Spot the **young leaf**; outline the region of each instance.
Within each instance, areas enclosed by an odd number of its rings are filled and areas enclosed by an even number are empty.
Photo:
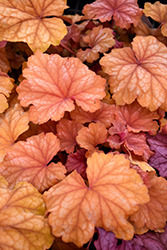
[[[114,93],[113,97],[116,101],[118,105],[130,104],[137,98],[138,102],[142,107],[146,107],[153,111],[160,107],[167,111],[167,88],[166,84],[167,74],[167,49],[165,45],[157,40],[155,37],[151,36],[145,37],[139,36],[134,38],[132,44],[133,50],[127,47],[120,49],[113,49],[111,53],[103,57],[100,61],[100,63],[103,67],[104,71],[110,75],[110,89],[111,93]]]
[[[88,241],[93,235],[95,226],[104,228],[109,231],[113,231],[118,238],[122,238],[129,241],[133,236],[134,232],[133,226],[127,221],[128,217],[139,209],[138,205],[149,201],[149,198],[146,187],[140,177],[135,170],[129,168],[129,160],[125,159],[123,155],[103,154],[94,153],[87,161],[88,166],[86,171],[89,183],[89,187],[87,187],[79,174],[75,170],[62,181],[58,184],[54,186],[44,193],[44,197],[49,215],[49,223],[52,227],[52,233],[57,237],[62,236],[63,241],[68,242],[74,242],[79,247]]]
[[[47,221],[44,217],[45,213],[45,205],[42,196],[31,184],[24,182],[18,183],[13,189],[9,189],[6,181],[6,184],[3,178],[0,178],[0,233],[0,248],[3,250],[7,249],[16,250],[14,249],[41,250],[48,249],[52,244],[54,239],[51,233],[50,228]]]
[[[10,149],[8,150],[7,154],[4,159],[4,160],[0,165],[0,173],[5,177],[8,182],[10,187],[12,187],[20,181],[27,181],[31,183],[41,192],[55,184],[60,180],[62,180],[65,176],[66,170],[64,166],[60,162],[56,164],[54,163],[49,163],[56,154],[60,150],[59,141],[56,136],[52,133],[47,133],[45,136],[42,132],[41,134],[28,138],[26,142],[19,141]]]
[[[162,24],[161,31],[164,36],[167,36],[167,5],[162,4],[158,1],[153,4],[152,4],[148,2],[145,3],[143,13],[144,11],[144,13],[148,18],[148,16],[150,17],[154,20]]]
[[[66,35],[67,31],[66,27],[61,19],[56,17],[62,15],[63,11],[67,8],[66,0],[38,0],[40,1],[33,0],[21,1],[13,0],[12,2],[9,0],[0,0],[0,40],[4,40],[13,42],[20,41],[27,42],[30,48],[34,51],[38,50],[45,51],[51,44],[58,45],[63,37]],[[57,16],[55,17],[47,18],[51,16]]]
[[[111,1],[105,0],[97,0],[91,4],[89,4],[85,5],[83,11],[82,11],[84,15],[90,19],[98,19],[102,22],[109,21],[113,18],[115,21],[115,25],[124,28],[128,29],[132,23],[136,26],[137,26],[140,21],[140,18],[142,14],[142,10],[138,7],[137,0],[109,0]]]
[[[58,55],[52,55],[44,54],[38,51],[35,55],[29,57],[27,65],[29,67],[23,70],[23,74],[27,79],[20,83],[16,90],[19,94],[19,98],[21,105],[26,106],[33,104],[30,108],[30,120],[36,123],[42,123],[46,122],[50,119],[57,121],[63,117],[65,111],[71,111],[75,109],[74,101],[86,111],[93,112],[100,108],[100,103],[99,99],[102,99],[105,95],[105,79],[97,75],[86,66],[77,58],[63,58]]]

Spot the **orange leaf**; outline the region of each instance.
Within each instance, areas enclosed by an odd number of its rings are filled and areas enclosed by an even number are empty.
[[[67,32],[66,26],[61,19],[57,18],[57,16],[61,16],[63,12],[67,7],[66,0],[54,0],[50,1],[42,0],[37,1],[35,0],[28,0],[23,2],[19,2],[16,0],[11,1],[9,0],[0,0],[0,40],[5,40],[13,42],[20,41],[27,42],[30,47],[33,51],[39,50],[44,51],[52,44],[56,46],[58,45]],[[55,17],[47,18],[51,16]]]
[[[17,139],[24,131],[28,130],[29,126],[28,125],[29,121],[29,117],[28,112],[24,112],[20,104],[15,104],[14,107],[9,108],[4,114],[0,116],[0,163],[2,160],[6,153],[6,149],[11,147]]]
[[[84,42],[88,44],[91,49],[89,49],[89,48],[84,51],[81,49],[78,50],[77,55],[77,56],[82,62],[86,60],[91,63],[99,58],[99,52],[102,53],[106,52],[110,48],[115,44],[115,40],[113,38],[113,31],[109,28],[103,28],[103,26],[101,25],[97,27],[95,27],[91,30],[89,34],[83,37]]]
[[[9,61],[8,61],[6,52],[5,47],[1,48],[0,49],[0,70],[6,73],[10,70],[10,68]]]
[[[149,3],[150,2],[145,3],[143,12],[144,12],[147,17],[149,16],[150,17],[154,20],[162,24],[161,31],[164,36],[167,36],[167,5],[162,4],[158,1],[153,4]]]
[[[76,140],[82,148],[84,148],[90,151],[94,151],[95,146],[96,146],[99,144],[104,143],[107,137],[107,130],[103,124],[97,123],[90,123],[88,129],[87,127],[83,127],[83,128],[79,130],[78,135],[76,138]]]
[[[74,152],[74,148],[77,143],[76,138],[77,134],[78,136],[78,131],[84,126],[80,123],[75,122],[77,121],[72,121],[65,119],[61,119],[63,120],[60,120],[57,126],[57,137],[59,138],[60,142],[60,149],[63,150],[61,151],[66,150],[67,153],[72,153]]]
[[[132,45],[133,51],[131,48],[113,49],[111,53],[103,57],[100,61],[100,63],[103,67],[104,71],[110,75],[110,91],[114,93],[113,97],[116,101],[118,105],[131,104],[136,97],[141,106],[146,107],[153,111],[160,107],[165,110],[167,110],[167,88],[166,84],[167,74],[167,49],[165,45],[157,40],[155,37],[150,36],[146,37],[138,36],[133,39]]]
[[[54,239],[51,233],[49,225],[44,217],[45,213],[45,205],[42,196],[31,184],[24,182],[18,183],[12,190],[8,188],[7,181],[6,183],[2,177],[0,179],[0,241],[0,245],[1,249],[12,249],[10,250],[20,249],[35,250],[48,249],[52,244]]]
[[[127,127],[128,131],[132,131],[136,133],[137,133],[141,131],[147,131],[152,134],[156,134],[157,131],[159,127],[158,122],[153,120],[159,118],[159,116],[157,112],[151,112],[147,109],[140,106],[137,101],[136,101],[129,105],[120,106],[116,106],[116,112],[115,112],[117,119],[118,120],[125,124]]]
[[[147,193],[147,189],[140,177],[135,170],[129,168],[129,161],[123,155],[103,154],[94,153],[87,161],[87,173],[89,184],[88,188],[79,174],[75,170],[62,181],[58,184],[54,186],[44,193],[44,197],[49,215],[49,223],[52,227],[52,233],[57,237],[62,236],[62,240],[66,242],[74,242],[79,248],[93,236],[95,226],[104,228],[105,230],[114,232],[117,238],[122,238],[129,241],[133,236],[134,232],[133,226],[127,221],[128,216],[140,209],[138,205],[149,201],[149,197]]]
[[[109,21],[113,18],[115,21],[115,25],[124,28],[128,29],[133,22],[134,26],[136,26],[140,22],[140,18],[142,14],[142,10],[138,7],[137,0],[109,0],[111,1],[105,0],[96,0],[94,3],[85,5],[85,6],[82,12],[85,15],[90,19],[98,19],[102,22]]]
[[[106,128],[110,127],[112,122],[114,119],[115,105],[111,105],[101,102],[101,107],[97,111],[90,113],[92,112],[87,111],[87,112],[85,111],[81,108],[76,106],[75,110],[70,113],[71,118],[76,120],[76,121],[81,123],[92,122],[103,123],[106,127]]]
[[[52,133],[47,133],[45,136],[43,132],[41,134],[28,138],[26,142],[22,141],[17,142],[12,148],[8,150],[3,162],[0,165],[0,173],[5,177],[8,182],[10,187],[12,187],[20,181],[27,181],[31,183],[41,192],[42,192],[52,186],[58,182],[58,180],[62,180],[65,176],[66,169],[60,162],[56,164],[52,162],[48,166],[48,164],[57,153],[60,149],[59,145],[59,141],[56,136]]]
[[[34,104],[30,108],[30,120],[36,123],[42,123],[46,122],[50,119],[57,121],[63,117],[65,111],[71,111],[75,109],[74,101],[86,111],[93,112],[100,108],[100,103],[99,99],[102,99],[105,95],[105,79],[98,76],[86,66],[77,58],[63,58],[56,54],[54,55],[43,54],[40,52],[36,52],[36,54],[28,58],[28,68],[23,70],[23,74],[27,79],[22,82],[17,88],[19,95],[20,102],[22,106],[27,106],[30,104]]]
[[[151,187],[149,188],[149,192],[150,200],[148,203],[141,205],[139,211],[130,217],[130,220],[134,222],[133,223],[136,229],[136,233],[142,234],[150,229],[151,230],[158,231],[162,231],[166,224],[167,216],[167,191],[166,193],[167,187],[167,181],[162,177],[158,177],[154,174],[152,178],[151,179]]]

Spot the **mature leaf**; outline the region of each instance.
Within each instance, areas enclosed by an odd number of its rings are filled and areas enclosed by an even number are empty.
[[[101,22],[110,21],[112,17],[115,21],[115,25],[124,28],[128,29],[133,22],[134,26],[136,26],[140,22],[140,18],[142,14],[142,10],[140,9],[139,8],[137,4],[137,0],[109,0],[111,1],[105,0],[96,0],[94,3],[85,5],[83,11],[82,11],[84,15],[85,15],[90,19],[99,19]]]
[[[28,130],[29,126],[28,125],[29,121],[29,117],[28,112],[24,112],[20,104],[15,104],[13,108],[13,106],[7,110],[4,114],[0,116],[0,162],[2,161],[6,153],[7,148],[9,148],[12,146],[19,136],[21,134],[27,130]]]
[[[144,204],[141,205],[139,210],[133,215],[129,219],[134,222],[133,223],[135,227],[135,232],[141,234],[142,234],[150,230],[148,229],[157,231],[162,232],[162,229],[165,227],[167,219],[167,191],[166,193],[167,187],[167,181],[162,177],[158,177],[154,174],[150,173],[148,174],[153,176],[149,179],[151,179],[151,187],[147,190],[149,190],[150,201],[148,203]]]
[[[123,155],[103,154],[94,153],[87,161],[88,166],[86,170],[89,184],[88,188],[79,174],[75,170],[62,181],[58,184],[52,187],[48,191],[44,193],[44,197],[49,215],[49,223],[52,227],[52,233],[58,237],[62,236],[63,241],[68,242],[74,242],[79,247],[88,241],[93,235],[95,226],[104,228],[109,231],[113,231],[118,238],[122,238],[129,241],[133,236],[134,230],[133,226],[127,221],[128,217],[139,209],[138,205],[149,201],[149,197],[147,193],[147,189],[140,177],[135,170],[129,168],[129,161]]]
[[[114,119],[115,105],[111,105],[101,102],[101,107],[97,111],[90,113],[92,112],[86,111],[88,112],[84,111],[81,107],[76,107],[75,110],[70,113],[71,118],[77,120],[77,122],[83,123],[90,122],[88,123],[92,122],[103,123],[106,127],[106,128],[110,127]]]
[[[167,36],[167,5],[162,4],[158,1],[153,4],[152,4],[148,2],[145,3],[143,12],[144,12],[145,15],[150,17],[154,20],[162,24],[161,31],[164,36]]]
[[[146,107],[153,111],[160,107],[165,110],[167,110],[167,87],[166,83],[167,79],[167,49],[165,45],[157,40],[156,38],[151,36],[146,37],[138,36],[133,39],[132,45],[133,49],[127,47],[120,49],[113,49],[111,53],[103,57],[100,61],[100,63],[103,67],[104,71],[110,75],[110,89],[111,93],[114,93],[113,97],[116,101],[118,105],[131,104],[137,97],[137,99],[141,106]]]
[[[6,52],[5,47],[1,47],[3,48],[0,48],[0,70],[6,73],[10,70],[10,68],[9,61],[8,61]]]
[[[81,147],[86,149],[90,151],[94,151],[94,148],[99,144],[104,143],[107,138],[107,130],[103,124],[97,123],[90,123],[88,128],[86,127],[81,128],[77,135],[76,140],[80,146]]]
[[[31,184],[24,182],[18,183],[12,190],[8,188],[7,181],[6,184],[2,178],[0,180],[0,250],[8,250],[6,249],[14,250],[20,250],[24,249],[31,250],[41,250],[48,249],[52,244],[54,238],[51,233],[49,225],[44,217],[45,213],[45,205],[42,196]]]
[[[86,162],[86,158],[85,156],[86,150],[84,149],[79,149],[81,150],[77,150],[75,153],[68,155],[67,161],[65,165],[65,168],[66,166],[68,172],[71,172],[75,170],[85,179],[87,178],[86,171],[87,166]]]
[[[140,106],[137,101],[136,101],[129,105],[120,106],[116,106],[116,112],[115,112],[117,119],[118,120],[125,124],[129,132],[131,131],[137,133],[141,131],[147,131],[150,133],[155,134],[157,131],[159,127],[157,121],[154,121],[154,120],[159,118],[159,116],[157,112],[151,112],[147,109]]]
[[[77,144],[76,137],[78,135],[78,131],[84,126],[82,124],[75,121],[71,121],[66,119],[61,119],[58,124],[57,127],[57,136],[60,141],[60,149],[63,150],[61,151],[66,150],[67,153],[72,153],[74,152],[74,148],[76,145]]]
[[[56,154],[60,150],[59,141],[56,136],[52,133],[47,133],[45,136],[43,132],[41,134],[28,138],[26,142],[18,141],[13,147],[9,149],[3,161],[0,165],[0,172],[6,179],[9,183],[9,186],[12,187],[20,181],[27,181],[31,183],[41,192],[42,192],[55,184],[60,180],[62,180],[65,176],[66,170],[64,166],[60,162],[56,164],[52,162],[53,163],[48,164]]]
[[[13,85],[14,81],[14,80],[7,75],[7,74],[0,71],[0,101],[1,99],[0,106],[0,113],[2,113],[8,108],[7,97],[9,97],[9,93],[11,93],[12,88],[13,90],[14,84]]]
[[[27,42],[30,47],[33,51],[39,50],[44,51],[51,45],[49,44],[58,45],[62,38],[66,35],[67,31],[66,27],[61,19],[57,18],[57,16],[61,16],[66,7],[67,9],[66,0],[38,0],[40,1],[32,0],[21,1],[13,0],[12,2],[9,0],[0,0],[0,40],[5,40],[13,42],[24,41],[22,42]],[[49,18],[51,16],[55,17]]]
[[[30,57],[27,64],[29,67],[23,70],[23,74],[27,79],[22,82],[17,88],[21,105],[26,106],[33,104],[30,108],[30,120],[36,123],[42,123],[46,122],[50,119],[57,121],[63,117],[65,111],[71,111],[75,109],[74,101],[86,111],[93,112],[100,108],[100,103],[99,99],[102,99],[105,95],[105,80],[90,70],[77,58],[63,58],[58,55],[53,55],[43,54],[40,52],[36,52],[36,54]]]
[[[94,245],[96,248],[96,250],[116,250],[117,242],[118,241],[115,236],[112,232],[108,232],[102,228],[97,228],[98,236],[98,238],[95,242],[94,240]]]
[[[84,51],[81,49],[78,50],[77,55],[77,56],[82,62],[86,60],[91,63],[99,58],[99,52],[102,53],[107,52],[109,48],[110,48],[115,44],[115,40],[113,38],[113,31],[109,28],[103,28],[103,26],[101,25],[97,27],[94,27],[89,33],[89,34],[83,37],[84,42],[88,44],[90,48],[88,48]]]
[[[149,164],[154,168],[158,170],[160,175],[167,178],[167,135],[165,135],[158,133],[157,135],[153,136],[149,136],[147,137],[147,141],[148,141],[150,145],[150,149],[155,151],[155,152],[151,157],[149,160]]]

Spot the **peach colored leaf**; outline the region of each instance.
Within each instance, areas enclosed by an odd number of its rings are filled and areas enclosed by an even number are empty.
[[[152,4],[148,2],[145,3],[143,11],[145,15],[150,17],[154,20],[162,24],[161,31],[164,36],[167,36],[167,5],[162,4],[158,1],[153,4]]]
[[[6,186],[4,180],[0,177],[0,250],[8,250],[6,249],[14,250],[20,250],[24,249],[31,250],[41,250],[48,249],[52,244],[54,239],[51,233],[49,225],[44,217],[45,213],[45,206],[42,195],[30,184],[25,182],[18,183],[12,190],[8,188],[6,181]]]
[[[9,0],[0,0],[0,40],[4,40],[13,42],[17,42],[22,41],[28,43],[29,47],[34,51],[38,50],[44,51],[52,44],[56,46],[60,43],[61,39],[66,35],[67,31],[66,27],[62,20],[56,17],[62,15],[63,11],[67,8],[66,0],[38,0],[40,1],[32,0],[21,1],[13,0],[12,2]],[[52,16],[52,18],[47,18]]]
[[[116,101],[118,105],[130,104],[137,98],[138,102],[142,107],[146,107],[153,111],[160,107],[165,110],[167,110],[167,87],[166,83],[167,77],[167,49],[165,45],[152,36],[145,37],[141,36],[138,36],[133,39],[132,45],[133,49],[127,47],[120,49],[113,49],[111,53],[103,57],[100,61],[100,63],[103,67],[104,71],[110,75],[110,89],[111,93],[114,93],[113,97]]]
[[[1,48],[0,49],[0,70],[6,73],[10,70],[10,68],[9,61],[8,61],[6,52],[5,47]]]
[[[90,19],[98,19],[102,22],[109,21],[113,18],[115,21],[115,25],[124,28],[128,29],[133,22],[134,26],[136,26],[140,22],[140,18],[142,14],[142,10],[138,7],[137,0],[97,0],[91,4],[86,4],[82,12],[85,15]]]
[[[77,58],[63,58],[58,55],[53,55],[43,54],[40,52],[36,52],[36,54],[28,58],[28,68],[23,70],[23,76],[27,78],[17,87],[17,91],[19,94],[19,99],[22,106],[27,106],[30,104],[34,104],[30,108],[30,120],[36,123],[42,123],[46,122],[50,119],[57,121],[63,117],[65,111],[71,111],[75,109],[74,101],[86,111],[94,112],[101,107],[99,99],[102,99],[105,95],[105,80],[90,70]]]
[[[125,124],[129,132],[131,131],[137,133],[141,131],[146,131],[152,134],[156,134],[157,131],[159,127],[158,122],[153,120],[160,118],[157,112],[150,112],[148,109],[141,107],[137,101],[136,101],[129,105],[120,106],[116,106],[116,110],[115,114],[118,120]]]
[[[59,141],[55,135],[51,132],[45,135],[44,133],[28,138],[26,142],[22,141],[17,142],[12,148],[8,150],[3,162],[0,165],[0,173],[5,177],[9,184],[9,187],[13,187],[17,183],[21,181],[27,181],[31,183],[38,189],[38,191],[42,192],[55,184],[60,180],[62,180],[65,176],[66,170],[64,166],[59,162],[57,164],[53,163],[48,164],[56,154],[60,150]]]
[[[57,127],[57,136],[60,141],[60,148],[63,152],[64,149],[67,153],[72,153],[74,152],[74,148],[76,145],[77,144],[76,137],[78,135],[78,131],[84,126],[82,124],[75,121],[71,121],[66,119],[61,119],[58,124]]]
[[[19,136],[20,135],[27,130],[28,130],[29,126],[28,125],[29,121],[29,117],[28,112],[24,112],[20,104],[15,104],[14,106],[8,109],[5,113],[0,116],[0,162],[2,161],[6,153],[6,150],[12,146]]]
[[[80,146],[81,147],[86,149],[90,151],[94,151],[94,148],[99,144],[104,143],[107,137],[107,130],[103,124],[97,123],[90,123],[88,127],[84,127],[80,129],[76,138],[76,140]]]
[[[83,123],[83,124],[87,122],[95,122],[104,124],[106,127],[106,128],[110,127],[112,122],[114,119],[115,105],[111,105],[101,102],[101,107],[97,111],[90,113],[92,112],[86,111],[88,112],[84,111],[81,107],[76,106],[75,110],[70,113],[71,118],[77,121],[78,122]]]
[[[148,203],[144,204],[141,205],[139,210],[133,215],[129,219],[134,222],[133,223],[136,229],[136,234],[144,229],[144,233],[150,229],[151,230],[159,231],[163,229],[165,227],[167,218],[167,191],[166,193],[167,187],[167,181],[162,177],[157,177],[154,173],[154,175],[151,179],[151,187],[149,188],[149,192],[150,200]]]
[[[62,240],[66,242],[73,242],[79,247],[88,241],[93,235],[95,226],[102,227],[108,231],[113,231],[117,238],[122,238],[129,241],[133,236],[134,232],[133,226],[127,221],[128,216],[135,213],[139,209],[139,205],[149,201],[148,190],[135,170],[129,168],[129,161],[123,155],[103,154],[94,153],[87,161],[87,173],[89,184],[88,188],[79,174],[75,170],[62,181],[58,184],[54,186],[44,193],[44,200],[45,200],[48,212],[50,212],[48,220],[52,228],[52,233],[57,237],[62,236]]]
[[[0,71],[0,113],[2,113],[8,108],[7,97],[9,97],[9,92],[10,94],[14,86],[14,79],[10,78],[7,74]]]
[[[103,28],[103,26],[101,25],[97,27],[94,27],[89,33],[89,34],[83,37],[84,42],[88,44],[91,49],[87,48],[84,52],[82,49],[79,49],[76,55],[82,62],[86,60],[91,63],[99,58],[99,52],[102,53],[107,52],[109,48],[110,48],[115,45],[115,41],[113,38],[113,31],[109,28]]]

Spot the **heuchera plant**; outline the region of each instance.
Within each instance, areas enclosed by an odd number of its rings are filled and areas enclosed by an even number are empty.
[[[0,0],[0,197],[0,250],[35,250],[92,249],[101,250],[166,249],[167,243],[167,125],[165,114],[167,106],[167,6],[158,1],[154,4],[145,3],[144,9],[140,9],[136,0],[98,0],[83,7],[82,16],[62,15],[67,7],[66,0],[4,0]],[[154,28],[153,20],[160,25]]]

